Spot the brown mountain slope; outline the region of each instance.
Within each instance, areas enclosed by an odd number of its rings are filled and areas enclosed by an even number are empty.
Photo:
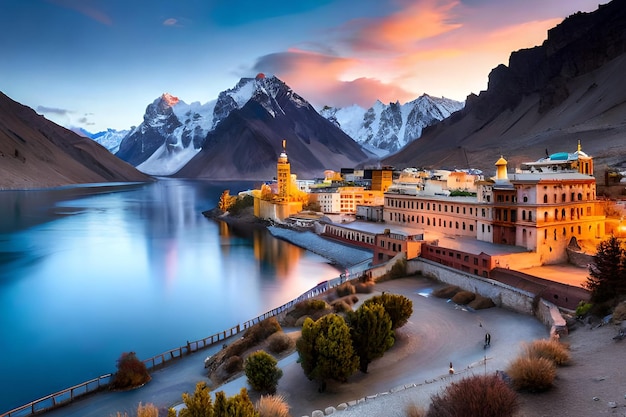
[[[22,189],[51,187],[72,184],[110,182],[148,181],[152,179],[113,155],[103,147],[92,140],[80,136],[71,131],[59,126],[37,114],[33,110],[14,101],[0,92],[0,189]]]
[[[626,166],[626,90],[623,76],[626,72],[626,0],[616,0],[592,13],[577,13],[550,31],[548,38],[542,46],[513,53],[510,58],[509,67],[501,66],[492,71],[489,78],[489,88],[478,96],[470,96],[464,109],[431,128],[426,129],[421,138],[385,160],[386,164],[402,167],[479,168],[489,174],[495,172],[494,164],[501,154],[509,161],[509,168],[524,162],[538,159],[548,153],[563,151],[574,152],[580,139],[584,151],[595,158],[597,175],[606,166]]]

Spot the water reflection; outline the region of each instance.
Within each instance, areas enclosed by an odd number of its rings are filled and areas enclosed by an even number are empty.
[[[0,361],[0,385],[4,390],[0,400],[0,412],[115,369],[115,361],[122,351],[134,350],[143,359],[194,340],[202,338],[252,318],[288,301],[321,281],[336,276],[338,272],[320,257],[272,237],[265,229],[231,228],[204,218],[200,211],[214,207],[223,189],[242,190],[253,185],[248,183],[225,184],[196,181],[165,180],[152,184],[139,184],[129,188],[90,188],[0,193],[0,310],[0,358],[12,358]]]

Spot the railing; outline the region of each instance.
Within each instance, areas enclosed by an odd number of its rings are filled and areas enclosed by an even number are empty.
[[[221,332],[196,341],[188,342],[183,346],[173,349],[142,361],[150,371],[164,366],[172,361],[215,344],[239,333],[266,319],[277,315],[289,309],[299,302],[319,295],[329,289],[339,285],[346,281],[346,277],[342,276],[321,283],[294,299],[255,318]],[[109,384],[113,375],[106,374],[31,402],[4,413],[0,417],[18,417],[31,416],[69,403],[87,394],[106,388]]]

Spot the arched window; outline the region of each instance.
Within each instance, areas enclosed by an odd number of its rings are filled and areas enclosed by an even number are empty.
[[[544,194],[543,199],[544,204],[547,204],[548,200],[548,198],[546,194],[545,196]]]

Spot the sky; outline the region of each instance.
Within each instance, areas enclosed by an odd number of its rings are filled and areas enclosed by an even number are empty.
[[[572,13],[596,11],[599,0],[289,0],[285,1],[219,0],[0,0],[0,91],[62,126],[96,132],[111,128],[120,130],[141,124],[147,106],[166,91],[187,103],[213,101],[220,92],[234,87],[241,77],[253,77],[260,72],[278,77],[318,109],[325,105],[342,107],[357,104],[368,109],[376,101],[405,103],[425,94],[463,101],[471,93],[477,94],[487,88],[489,72],[499,64],[507,65],[510,52],[539,45],[547,38],[547,31]]]

